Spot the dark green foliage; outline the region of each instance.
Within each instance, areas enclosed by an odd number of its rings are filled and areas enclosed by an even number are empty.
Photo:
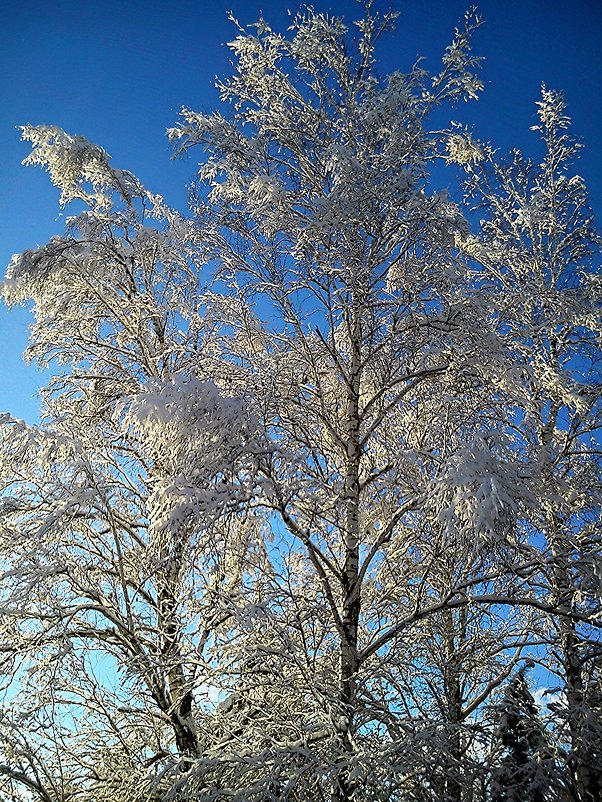
[[[492,802],[545,802],[564,799],[560,788],[563,784],[549,743],[544,725],[526,679],[526,668],[522,668],[509,682],[501,702],[493,708],[497,726],[496,740],[499,751],[492,772],[491,795]]]

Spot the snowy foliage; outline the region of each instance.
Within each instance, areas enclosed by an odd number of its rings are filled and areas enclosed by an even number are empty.
[[[280,34],[262,19],[248,31],[234,21],[233,73],[218,83],[225,110],[209,114],[186,109],[169,135],[177,150],[200,154],[190,214],[174,211],[128,172],[114,168],[103,149],[50,125],[22,129],[33,150],[26,162],[46,169],[64,204],[78,203],[63,235],[13,258],[0,291],[6,304],[32,303],[34,318],[26,357],[52,369],[39,427],[3,414],[0,420],[0,645],[3,698],[0,708],[0,796],[31,802],[222,802],[360,802],[497,802],[522,799],[591,802],[602,785],[600,681],[600,362],[599,245],[582,179],[571,172],[576,153],[561,95],[544,88],[538,107],[544,156],[534,165],[515,150],[507,161],[460,123],[439,124],[453,101],[474,99],[482,89],[470,43],[480,19],[471,11],[444,54],[441,72],[430,76],[420,65],[382,77],[377,66],[377,42],[394,26],[396,14],[378,16],[368,2],[355,26],[307,7]],[[558,677],[559,688],[541,724],[521,666],[534,658]],[[439,161],[465,173],[465,199],[431,188],[430,171]]]

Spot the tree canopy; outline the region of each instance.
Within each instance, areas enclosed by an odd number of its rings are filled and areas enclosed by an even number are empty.
[[[6,304],[31,303],[34,316],[26,358],[52,368],[40,425],[28,425],[7,413],[0,420],[0,662],[4,692],[0,712],[0,795],[9,802],[175,801],[494,802],[514,800],[596,802],[602,787],[600,461],[600,247],[583,180],[573,172],[577,151],[561,94],[544,87],[538,105],[539,163],[515,151],[505,157],[456,121],[457,101],[476,99],[482,88],[470,42],[481,20],[471,10],[443,55],[440,73],[429,75],[421,65],[383,77],[378,71],[378,42],[395,23],[395,14],[378,15],[368,2],[355,25],[308,8],[281,34],[262,19],[249,30],[235,25],[232,74],[218,83],[224,110],[210,114],[185,109],[169,136],[177,153],[199,154],[187,213],[171,208],[127,171],[115,168],[103,149],[53,126],[25,126],[21,136],[32,145],[26,163],[44,168],[71,212],[64,235],[13,258],[0,291]],[[558,679],[538,711],[525,666],[534,687],[545,669]],[[456,191],[437,189],[443,172]]]

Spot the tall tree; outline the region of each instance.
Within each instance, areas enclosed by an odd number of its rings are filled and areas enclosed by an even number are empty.
[[[33,300],[35,316],[28,354],[40,362],[67,365],[44,390],[45,424],[31,427],[7,415],[2,419],[2,638],[4,669],[13,680],[2,722],[7,753],[4,775],[10,785],[21,782],[44,798],[69,799],[80,777],[93,798],[110,797],[119,776],[134,798],[147,798],[147,769],[169,752],[184,763],[200,753],[199,737],[193,715],[193,694],[208,671],[205,650],[216,630],[233,615],[229,600],[239,592],[244,555],[257,542],[246,516],[235,518],[241,502],[252,492],[253,434],[243,400],[222,394],[204,370],[211,325],[202,317],[202,265],[195,227],[146,191],[132,175],[111,168],[102,150],[52,127],[22,130],[34,148],[27,162],[46,166],[65,203],[78,198],[88,208],[70,220],[67,234],[13,259],[2,291],[8,303]],[[32,775],[26,765],[45,764]],[[110,766],[121,763],[117,778]]]
[[[601,409],[599,260],[601,240],[594,227],[583,178],[571,173],[580,146],[568,133],[569,122],[562,95],[544,88],[538,105],[539,123],[533,128],[543,139],[544,158],[536,165],[515,150],[508,162],[499,161],[491,150],[484,149],[484,159],[465,163],[469,193],[484,213],[480,240],[469,239],[464,247],[481,265],[484,279],[500,290],[496,307],[499,331],[516,355],[517,370],[521,370],[530,401],[522,406],[515,421],[537,504],[530,517],[531,542],[546,561],[542,573],[533,578],[545,593],[552,595],[557,613],[546,623],[564,686],[571,765],[578,800],[594,799],[601,780],[593,775],[590,755],[591,739],[584,737],[583,726],[597,716],[585,711],[584,674],[600,661],[599,633],[573,615],[599,620],[601,606],[599,578],[601,493],[600,448]]]
[[[220,276],[238,293],[239,308],[230,319],[235,327],[251,304],[266,324],[253,323],[246,353],[237,355],[241,386],[257,384],[261,420],[272,448],[267,466],[266,502],[279,517],[279,535],[288,549],[305,551],[304,563],[315,575],[325,606],[330,681],[322,691],[324,714],[334,734],[336,798],[351,798],[357,778],[377,777],[373,727],[400,718],[394,701],[384,711],[369,701],[382,658],[395,665],[395,644],[421,619],[466,604],[475,587],[491,602],[507,582],[507,562],[521,555],[505,542],[530,495],[516,459],[508,401],[490,367],[493,362],[500,374],[513,369],[512,353],[497,333],[490,312],[491,296],[482,290],[455,247],[469,231],[460,211],[444,193],[428,192],[428,168],[440,154],[442,134],[428,132],[429,115],[438,105],[479,91],[468,50],[473,19],[445,53],[443,73],[430,80],[421,69],[380,80],[374,70],[374,45],[393,20],[366,16],[355,49],[349,49],[341,22],[309,11],[295,19],[289,37],[280,36],[261,20],[256,36],[242,32],[231,45],[237,58],[237,74],[219,87],[234,108],[230,117],[184,111],[184,122],[171,134],[182,150],[201,144],[207,155],[200,169],[197,214],[214,225],[215,256],[222,265]],[[460,548],[465,537],[484,552],[463,575],[446,585],[432,581],[447,548]],[[495,565],[499,549],[505,562]],[[370,755],[371,770],[361,764]]]

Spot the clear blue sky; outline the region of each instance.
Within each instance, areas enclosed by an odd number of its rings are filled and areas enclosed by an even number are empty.
[[[191,161],[172,162],[164,131],[174,123],[182,104],[208,112],[219,104],[213,85],[214,76],[228,71],[229,53],[224,44],[235,35],[226,13],[230,9],[243,25],[254,22],[261,12],[276,28],[288,25],[287,9],[296,10],[293,0],[164,1],[120,0],[7,1],[0,16],[0,258],[2,274],[12,254],[43,243],[52,235],[62,231],[56,192],[41,171],[19,165],[28,152],[14,127],[21,124],[53,123],[103,146],[112,155],[114,164],[136,173],[148,187],[182,209],[186,203],[185,185],[195,169]],[[541,83],[565,92],[576,135],[585,144],[579,170],[588,183],[596,216],[602,224],[602,2],[595,0],[483,0],[478,6],[486,21],[475,38],[474,51],[485,58],[482,71],[486,91],[478,102],[459,108],[454,116],[474,124],[477,135],[504,149],[516,146],[531,152],[537,142],[529,132]],[[396,33],[383,44],[381,71],[408,70],[420,54],[426,56],[426,67],[433,70],[457,23],[470,3],[463,0],[391,0],[391,6],[401,12]],[[30,316],[25,309],[0,310],[0,409],[35,422],[39,408],[35,393],[44,376],[21,361]],[[354,19],[360,10],[353,0],[315,0],[314,7]],[[390,4],[377,1],[376,8],[385,9]]]

